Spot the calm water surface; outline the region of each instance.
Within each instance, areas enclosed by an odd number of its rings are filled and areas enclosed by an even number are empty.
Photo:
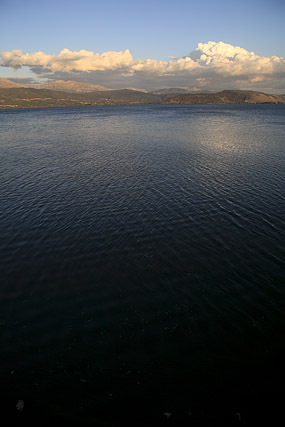
[[[189,418],[208,420],[213,414],[228,423],[238,420],[237,412],[248,418],[256,416],[260,396],[272,396],[278,389],[283,371],[282,358],[284,350],[284,222],[285,106],[243,106],[160,106],[33,109],[0,111],[0,217],[1,290],[0,295],[0,369],[2,403],[11,417],[18,417],[15,408],[18,398],[26,403],[21,415],[48,417],[80,425],[125,425],[128,419],[135,425],[189,424]]]

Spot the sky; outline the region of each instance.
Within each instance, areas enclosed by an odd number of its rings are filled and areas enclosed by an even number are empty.
[[[151,90],[169,87],[183,87],[195,90],[249,89],[275,93],[285,93],[285,0],[165,0],[123,1],[71,0],[0,0],[0,77],[11,78],[15,81],[40,82],[59,80],[73,80],[103,85],[111,88],[134,87]]]

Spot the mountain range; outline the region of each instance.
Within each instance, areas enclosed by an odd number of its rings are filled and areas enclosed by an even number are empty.
[[[220,92],[214,93],[201,93],[183,94],[173,97],[169,97],[162,102],[165,104],[245,104],[265,104],[263,103],[281,104],[285,103],[285,95],[273,95],[255,91],[235,90],[225,90]]]
[[[144,90],[133,88],[114,90],[98,85],[91,84],[72,81],[56,81],[38,85],[30,84],[16,83],[8,79],[0,78],[0,108],[19,108],[69,106],[96,105],[123,105],[156,104],[256,104],[264,103],[279,104],[285,104],[285,95],[273,95],[254,91],[232,90],[226,90],[219,92],[190,92],[190,90],[181,88],[167,88],[148,92]]]
[[[31,84],[17,83],[8,79],[0,78],[0,88],[22,88],[47,89],[75,93],[84,93],[88,92],[110,90],[103,86],[92,84],[73,81],[67,81],[59,80],[47,83],[39,84]]]

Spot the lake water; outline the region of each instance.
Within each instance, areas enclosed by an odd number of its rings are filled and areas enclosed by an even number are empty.
[[[1,257],[0,336],[1,411],[18,424],[24,419],[40,425],[86,425],[125,426],[129,421],[134,425],[192,425],[198,423],[228,425],[261,419],[268,399],[278,400],[278,385],[282,385],[284,342],[284,235],[285,105],[221,106],[217,105],[187,106],[97,107],[11,110],[0,110],[0,164],[1,188],[0,253]],[[24,410],[16,410],[17,400],[24,400]]]

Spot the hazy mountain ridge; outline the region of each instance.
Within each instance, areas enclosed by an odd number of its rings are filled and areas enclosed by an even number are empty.
[[[150,93],[158,95],[163,95],[178,94],[182,94],[192,92],[188,89],[180,88],[162,88],[164,89],[153,90],[155,91],[150,91]]]
[[[17,108],[71,106],[94,105],[128,105],[151,104],[258,104],[262,103],[285,104],[285,95],[272,95],[259,92],[235,90],[225,90],[221,92],[199,93],[184,93],[176,94],[177,90],[183,91],[185,89],[173,88],[150,92],[144,92],[140,90],[129,89],[111,90],[98,90],[99,85],[87,85],[84,92],[82,89],[85,84],[74,82],[63,82],[65,86],[65,90],[57,90],[62,85],[60,81],[38,87],[30,87],[31,85],[22,86],[7,79],[0,79],[0,108]],[[96,86],[97,90],[90,91],[86,89],[92,86]]]
[[[67,92],[78,93],[82,93],[98,91],[104,91],[111,90],[103,86],[93,84],[77,82],[75,81],[65,81],[59,80],[57,81],[51,82],[44,84],[39,85],[35,85],[25,86],[27,87],[31,87],[37,89],[47,89]]]
[[[154,95],[142,92],[125,89],[121,90],[109,90],[84,93],[74,93],[45,89],[23,88],[14,87],[10,88],[0,89],[0,108],[18,108],[41,107],[71,106],[94,105],[122,105],[145,104],[152,104],[160,102],[160,98]]]
[[[18,83],[17,83],[5,78],[0,78],[0,89],[4,88],[21,87],[22,87],[22,85]]]
[[[165,104],[257,104],[266,103],[281,104],[285,103],[285,95],[274,95],[268,94],[261,92],[252,91],[234,90],[224,90],[224,91],[213,93],[197,93],[178,95],[167,99],[162,102]]]
[[[0,88],[23,88],[44,89],[48,89],[58,91],[74,93],[84,93],[98,91],[108,91],[117,90],[119,89],[113,89],[107,88],[103,86],[89,83],[85,83],[74,81],[68,81],[58,80],[48,83],[34,84],[18,83],[6,78],[0,78]],[[132,87],[127,87],[119,90],[125,89],[139,92],[148,93],[155,95],[174,96],[180,94],[188,93],[189,90],[181,88],[167,88],[154,91],[149,91],[145,89],[138,88]]]
[[[0,88],[9,88],[13,87],[24,88],[32,88],[41,90],[44,89],[48,89],[58,91],[68,92],[75,93],[84,93],[89,92],[111,90],[106,87],[94,84],[89,83],[85,83],[73,81],[67,81],[59,80],[47,83],[37,84],[33,84],[17,83],[8,79],[0,78]]]
[[[74,93],[86,93],[104,91],[113,91],[117,89],[109,89],[103,86],[98,85],[94,84],[84,83],[73,81],[66,81],[58,80],[53,82],[38,84],[33,84],[17,83],[8,79],[0,78],[0,89],[13,88],[30,88],[40,90],[46,89],[63,92]],[[171,96],[173,96],[182,94],[190,92],[186,89],[180,88],[168,88],[162,89],[155,91],[150,91],[143,89],[132,87],[121,89],[118,90],[131,90],[137,92],[146,93],[157,96],[160,96],[161,100]]]

